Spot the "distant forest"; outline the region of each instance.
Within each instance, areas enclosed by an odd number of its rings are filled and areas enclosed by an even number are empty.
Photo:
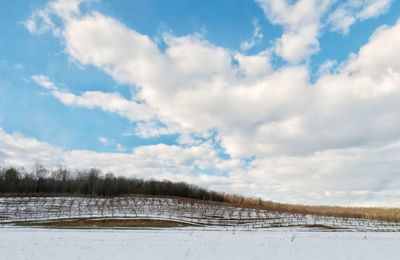
[[[9,167],[0,167],[0,194],[31,194],[35,195],[46,194],[71,194],[97,196],[117,196],[133,194],[140,194],[164,196],[177,196],[196,199],[215,201],[225,201],[224,195],[213,191],[209,191],[203,188],[183,182],[173,182],[166,180],[162,181],[154,180],[146,180],[134,178],[117,177],[112,173],[108,173],[104,174],[98,169],[77,170],[71,171],[65,168],[59,168],[50,170],[40,165],[36,165],[33,170],[28,171],[23,168]]]

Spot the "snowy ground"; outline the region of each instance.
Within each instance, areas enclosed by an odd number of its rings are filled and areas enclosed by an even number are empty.
[[[374,232],[370,233],[354,232],[297,232],[292,230],[280,231],[251,230],[229,231],[198,228],[191,228],[154,230],[73,230],[30,228],[5,227],[0,229],[0,259],[143,259],[275,259],[380,259],[400,259],[400,233],[392,232],[386,233]]]
[[[265,228],[302,226],[306,227],[315,226],[322,226],[337,229],[359,231],[395,231],[400,232],[400,223],[394,223],[376,220],[320,216],[278,212],[251,208],[235,207],[229,204],[177,198],[163,198],[139,196],[129,197],[98,198],[78,197],[0,197],[0,224],[29,221],[38,221],[77,218],[144,218],[167,219],[186,222],[198,225],[207,226]]]

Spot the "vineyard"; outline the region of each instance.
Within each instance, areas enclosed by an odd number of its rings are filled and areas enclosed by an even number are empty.
[[[0,224],[4,225],[27,222],[61,220],[84,218],[125,218],[138,219],[143,218],[173,220],[194,225],[214,227],[231,227],[262,228],[293,227],[312,229],[322,229],[356,231],[400,231],[400,223],[353,218],[346,218],[289,213],[246,207],[233,206],[227,203],[205,201],[181,198],[164,197],[134,196],[105,198],[97,197],[0,197]]]

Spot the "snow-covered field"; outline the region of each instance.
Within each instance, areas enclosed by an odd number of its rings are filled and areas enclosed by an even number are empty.
[[[400,259],[400,233],[392,232],[386,233],[374,232],[370,233],[354,232],[313,232],[279,231],[253,230],[229,231],[198,228],[191,228],[154,230],[74,230],[6,227],[0,229],[0,259],[134,259],[240,259],[350,259],[354,260],[377,259],[382,260],[391,259],[396,260]]]
[[[350,231],[400,231],[400,223],[396,223],[374,220],[307,215],[278,212],[249,208],[235,207],[229,204],[174,198],[161,198],[153,197],[133,196],[131,197],[97,198],[79,197],[0,197],[0,224],[29,221],[36,221],[81,218],[144,218],[167,219],[185,222],[205,226],[234,227],[242,227],[258,229],[281,227],[311,227],[321,226]]]

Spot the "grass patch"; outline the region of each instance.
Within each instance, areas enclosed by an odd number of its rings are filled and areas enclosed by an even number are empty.
[[[253,198],[248,198],[237,195],[229,195],[225,194],[225,201],[234,205],[238,206],[262,209],[278,212],[284,212],[294,214],[307,214],[321,216],[325,216],[347,218],[367,219],[400,223],[400,208],[388,208],[366,207],[352,207],[330,206],[313,206],[307,205],[285,204]]]
[[[69,220],[59,220],[40,222],[20,222],[15,224],[18,226],[34,226],[38,227],[61,228],[171,228],[193,226],[195,226],[190,224],[175,221],[165,220],[143,219],[71,219],[73,220],[67,219]]]
[[[328,225],[316,224],[311,224],[307,225],[304,225],[304,227],[309,228],[317,228],[331,230],[344,229],[346,228],[341,228],[329,226]]]

